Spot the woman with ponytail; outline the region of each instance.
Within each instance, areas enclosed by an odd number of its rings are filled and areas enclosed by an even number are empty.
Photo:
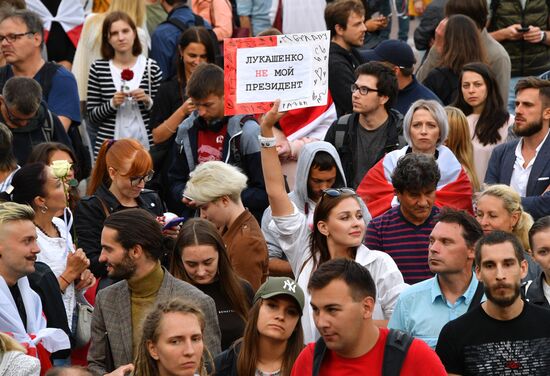
[[[143,188],[153,175],[152,160],[148,152],[136,139],[121,139],[116,141],[112,140],[104,141],[98,153],[97,159],[88,184],[87,196],[82,199],[78,205],[75,214],[75,226],[79,244],[84,250],[90,261],[90,268],[96,277],[101,278],[106,277],[107,273],[106,268],[99,260],[101,249],[100,239],[104,221],[111,213],[130,208],[143,208],[158,217],[162,217],[165,210],[164,205],[156,192]]]

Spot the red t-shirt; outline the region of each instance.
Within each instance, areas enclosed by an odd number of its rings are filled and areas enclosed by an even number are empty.
[[[319,376],[336,376],[361,375],[365,374],[377,376],[381,375],[385,344],[389,330],[386,328],[380,328],[380,335],[378,340],[373,349],[361,356],[356,358],[344,358],[327,349],[319,374]],[[446,376],[447,374],[443,365],[435,352],[423,341],[415,339],[409,349],[401,370],[401,375],[406,376],[424,376],[428,375],[433,376]],[[312,374],[314,347],[315,343],[310,343],[300,354],[295,363],[292,370],[291,376],[303,376]]]
[[[207,130],[199,130],[197,143],[198,147],[198,164],[205,162],[210,161],[218,161],[222,160],[223,149],[225,137],[227,136],[227,123],[218,132]]]

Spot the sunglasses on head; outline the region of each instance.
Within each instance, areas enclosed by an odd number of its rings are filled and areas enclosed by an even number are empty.
[[[356,193],[353,189],[349,188],[330,188],[323,191],[323,196],[326,195],[332,198],[338,197],[344,194],[356,195]]]

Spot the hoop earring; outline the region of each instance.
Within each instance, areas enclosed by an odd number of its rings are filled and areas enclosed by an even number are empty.
[[[44,204],[41,208],[40,206],[40,211],[42,214],[46,214],[48,209],[49,208],[45,205]]]

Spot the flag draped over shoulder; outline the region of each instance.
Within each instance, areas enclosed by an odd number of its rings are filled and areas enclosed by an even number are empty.
[[[27,319],[27,328],[25,328],[19,314],[13,297],[4,279],[0,275],[0,331],[8,333],[16,340],[27,348],[27,353],[40,359],[43,369],[45,364],[49,363],[49,353],[70,348],[70,342],[68,336],[63,330],[56,328],[47,328],[45,319],[42,312],[42,305],[38,294],[31,289],[27,277],[22,277],[17,282],[25,308]]]
[[[399,159],[407,153],[408,145],[403,148],[390,152],[372,168],[368,172],[363,179],[357,189],[357,193],[365,202],[373,218],[382,214],[393,206],[398,204],[394,192],[391,177]],[[473,191],[470,180],[463,168],[450,149],[444,146],[437,147],[438,153],[437,163],[441,173],[441,177],[437,185],[435,205],[439,207],[445,206],[457,209],[461,209],[473,213],[472,206],[472,197]]]

